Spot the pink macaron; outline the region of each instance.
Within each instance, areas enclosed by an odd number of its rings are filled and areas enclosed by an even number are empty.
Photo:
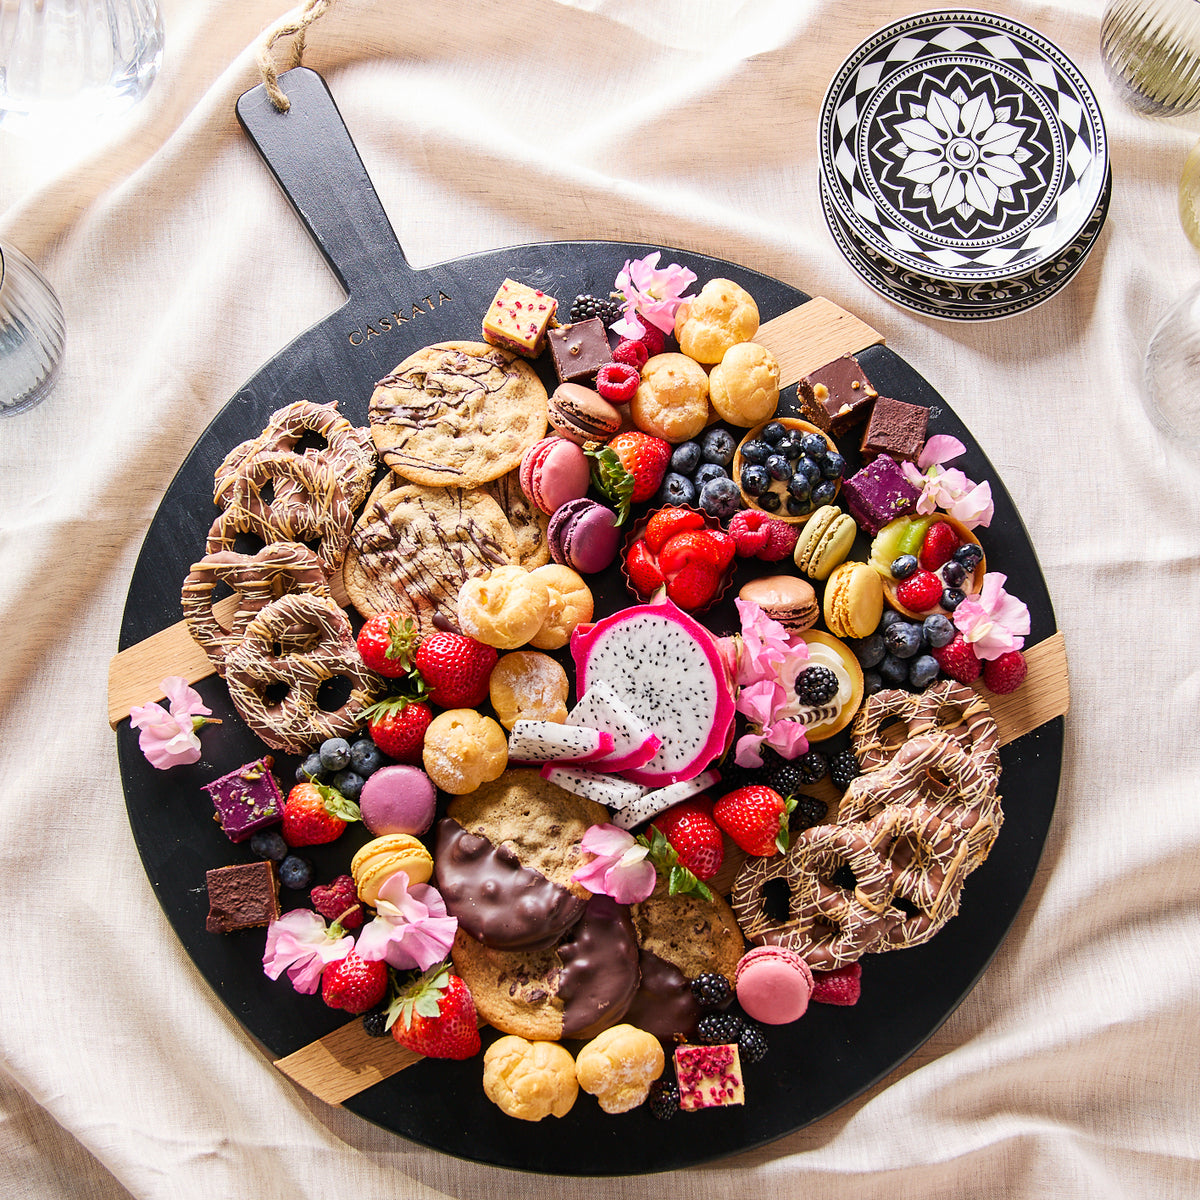
[[[363,821],[369,831],[377,837],[389,834],[408,834],[419,836],[431,828],[436,808],[436,793],[432,782],[423,770],[414,766],[397,764],[383,767],[374,772],[364,783],[359,799],[359,805]]]
[[[584,452],[580,446],[561,437],[552,436],[542,439],[529,448],[522,457],[518,475],[520,486],[526,497],[548,516],[564,504],[585,495],[590,484],[590,465]]]
[[[784,947],[767,945],[750,950],[738,963],[735,975],[737,1001],[748,1016],[765,1024],[785,1024],[796,1020],[806,1012],[813,988],[813,975],[807,963],[794,951]]]

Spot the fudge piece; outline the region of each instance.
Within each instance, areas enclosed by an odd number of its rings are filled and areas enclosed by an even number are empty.
[[[693,1111],[704,1108],[744,1104],[745,1097],[738,1045],[734,1043],[711,1046],[697,1045],[680,1045],[674,1051],[674,1062],[680,1098],[680,1108],[686,1111]]]
[[[884,452],[896,459],[916,462],[924,445],[927,431],[929,411],[926,407],[907,403],[887,396],[879,396],[876,400],[860,446],[863,463],[868,462]]]
[[[281,820],[284,801],[280,788],[271,771],[274,759],[268,755],[243,766],[204,786],[212,798],[216,811],[214,816],[227,836],[235,843],[246,840],[256,832]]]
[[[546,330],[555,316],[557,301],[539,290],[506,278],[498,290],[483,320],[482,331],[486,342],[528,357],[536,357],[544,347]]]
[[[206,879],[210,908],[206,921],[207,932],[226,933],[238,930],[266,926],[279,917],[278,884],[274,862],[262,861],[206,871]]]
[[[872,386],[854,357],[847,355],[827,364],[800,380],[798,387],[798,398],[804,418],[825,432],[838,436],[865,419],[878,396],[876,389]]]
[[[841,494],[851,514],[860,527],[873,537],[892,519],[914,513],[921,491],[907,480],[896,460],[887,454],[881,454],[843,483]]]
[[[603,323],[598,317],[559,327],[548,332],[547,338],[556,371],[561,382],[569,382],[594,376],[600,367],[611,361],[611,350]]]

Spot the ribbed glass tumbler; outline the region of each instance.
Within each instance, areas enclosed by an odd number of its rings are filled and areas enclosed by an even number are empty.
[[[52,387],[62,358],[65,342],[65,323],[61,304],[46,279],[27,257],[10,245],[0,243],[0,417],[14,415],[39,404]]]
[[[1101,46],[1106,72],[1114,87],[1133,108],[1149,115],[1172,116],[1200,110],[1200,0],[1109,0],[1101,22]]]

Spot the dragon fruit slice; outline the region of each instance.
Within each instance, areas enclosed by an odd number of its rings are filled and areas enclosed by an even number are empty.
[[[662,744],[647,764],[624,772],[627,779],[654,788],[695,777],[723,752],[733,728],[734,706],[731,684],[715,639],[704,627],[669,601],[626,608],[593,625],[577,628],[571,641],[580,695],[586,694],[596,682],[605,681],[620,699],[660,737]]]
[[[607,731],[585,726],[575,726],[540,720],[523,719],[515,722],[510,733],[508,753],[511,761],[527,763],[539,763],[559,761],[585,762],[604,757],[612,752],[614,745],[613,735]]]
[[[567,725],[583,725],[611,731],[615,743],[612,753],[595,762],[597,769],[615,772],[638,768],[649,762],[661,745],[661,738],[617,696],[610,685],[598,680],[581,698],[567,716]]]
[[[601,773],[591,770],[547,765],[542,768],[541,774],[543,778],[571,793],[615,809],[619,809],[640,798],[649,789],[616,776]]]
[[[689,780],[682,781],[648,792],[639,799],[633,801],[614,814],[612,823],[623,829],[629,830],[719,782],[720,776],[717,771],[709,770]]]

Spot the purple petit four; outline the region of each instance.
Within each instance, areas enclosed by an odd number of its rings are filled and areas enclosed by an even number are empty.
[[[904,475],[900,465],[888,455],[882,454],[843,482],[841,494],[857,524],[873,537],[888,523],[896,518],[914,513],[921,493]]]
[[[259,830],[281,821],[284,802],[279,786],[272,773],[273,757],[266,755],[204,786],[212,798],[216,811],[214,819],[218,820],[223,831],[234,843],[246,840]]]

